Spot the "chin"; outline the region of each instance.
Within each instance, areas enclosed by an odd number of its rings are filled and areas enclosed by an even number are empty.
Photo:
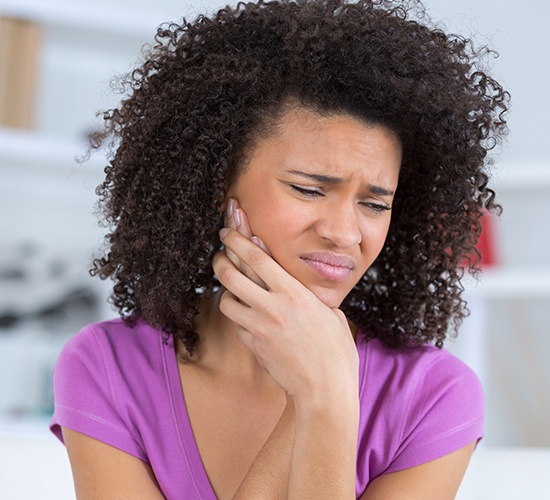
[[[331,309],[335,309],[340,307],[345,297],[340,294],[333,290],[320,288],[322,289],[313,289],[311,290],[321,302]]]

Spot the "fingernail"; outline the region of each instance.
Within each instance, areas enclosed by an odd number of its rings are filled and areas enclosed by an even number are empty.
[[[238,208],[239,204],[238,204],[236,199],[234,198],[229,198],[229,200],[227,200],[227,216],[228,218],[232,216],[236,209]]]
[[[229,200],[227,203],[227,217],[231,217],[235,211],[235,207],[237,204],[235,198],[229,198]]]
[[[236,228],[240,227],[240,226],[242,222],[242,217],[239,209],[238,209],[234,211],[234,219],[236,226]]]
[[[229,232],[229,229],[227,228],[222,228],[219,232],[219,236],[221,240],[223,240]]]
[[[251,239],[252,242],[267,253],[267,249],[265,245],[262,240],[258,237],[256,236],[252,236]]]

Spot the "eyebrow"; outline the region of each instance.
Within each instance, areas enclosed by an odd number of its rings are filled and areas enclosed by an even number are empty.
[[[305,172],[297,170],[289,170],[288,173],[300,176],[320,183],[329,184],[338,184],[344,182],[344,179],[338,177],[321,174],[317,174]],[[396,193],[393,191],[377,185],[367,184],[366,186],[369,191],[376,195],[383,196],[392,196]]]

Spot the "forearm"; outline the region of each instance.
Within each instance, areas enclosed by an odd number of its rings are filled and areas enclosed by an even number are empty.
[[[356,394],[348,397],[339,397],[326,404],[302,405],[296,402],[295,415],[296,421],[289,482],[288,498],[293,500],[306,498],[325,499],[355,499],[355,484],[359,403]]]
[[[232,500],[282,500],[287,498],[288,484],[294,435],[294,411],[293,402],[289,400],[279,421],[255,460]]]

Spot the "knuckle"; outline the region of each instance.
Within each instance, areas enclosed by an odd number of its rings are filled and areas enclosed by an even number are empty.
[[[226,250],[228,246],[234,246],[237,241],[239,236],[237,231],[235,230],[230,230],[227,234],[224,239],[224,245],[226,246]]]
[[[224,291],[220,298],[219,305],[219,309],[222,313],[222,314],[226,315],[230,314],[232,307],[233,300],[234,300],[232,295],[229,291]]]
[[[266,255],[262,250],[257,247],[252,248],[248,253],[248,261],[253,265],[262,265],[265,261]]]
[[[286,291],[290,305],[290,307],[294,308],[297,310],[302,310],[305,308],[309,307],[307,295],[304,292],[304,290],[295,288],[289,287]]]
[[[212,267],[217,275],[221,273],[224,268],[227,268],[229,259],[226,254],[224,250],[221,251],[216,253],[213,258],[212,263]]]
[[[214,256],[212,262],[213,267],[216,267],[219,263],[222,256],[222,252],[224,251],[218,251]]]
[[[216,274],[219,281],[225,286],[229,285],[233,282],[234,276],[234,270],[228,266],[222,266],[217,270]]]
[[[287,315],[282,312],[280,307],[276,304],[270,303],[265,306],[264,313],[265,317],[269,319],[265,323],[268,324],[277,331],[285,331],[288,325]],[[266,330],[270,330],[267,327]]]
[[[219,300],[219,308],[223,311],[227,306],[230,297],[227,291],[224,291],[221,295],[220,299]]]
[[[248,265],[244,264],[242,269],[246,277],[250,279],[252,281],[257,284],[261,284],[261,280],[257,275]]]
[[[347,320],[346,316],[344,312],[338,308],[337,308],[334,310],[339,320],[343,322],[347,322]]]

